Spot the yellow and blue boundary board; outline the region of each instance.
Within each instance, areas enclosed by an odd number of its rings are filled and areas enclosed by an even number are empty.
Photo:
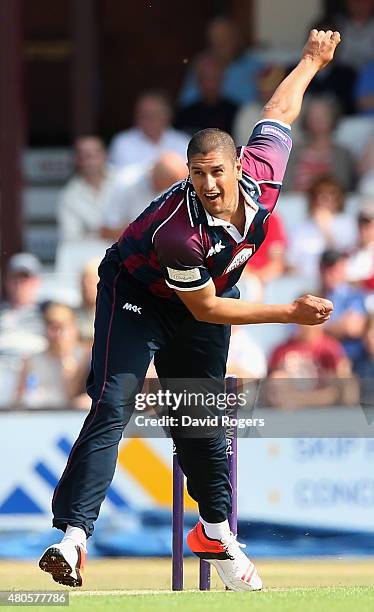
[[[274,536],[272,525],[288,527],[280,539],[290,537],[289,529],[299,531],[302,536],[308,535],[308,530],[330,530],[331,534],[362,534],[355,542],[356,549],[364,542],[374,539],[374,438],[358,438],[239,438],[239,463],[238,467],[239,513],[244,533],[247,528],[252,530],[248,538],[254,533]],[[1,467],[0,490],[0,533],[21,532],[45,533],[50,538],[52,492],[66,463],[69,451],[81,427],[84,417],[81,412],[52,412],[9,412],[0,414],[0,445]],[[169,517],[171,506],[171,472],[172,444],[169,438],[124,438],[120,446],[116,473],[103,506],[101,516],[104,523],[125,525],[130,530],[131,517],[148,517],[151,528],[155,523],[156,514]],[[99,530],[94,534],[103,550],[99,554],[123,554],[120,549],[108,547],[109,540]],[[164,545],[160,554],[167,554],[170,531],[169,523],[165,520],[161,528]],[[186,494],[186,510],[196,513],[196,503]],[[119,542],[117,534],[112,536],[113,547]],[[144,521],[138,528],[140,533],[144,533]],[[148,542],[155,540],[148,535]]]

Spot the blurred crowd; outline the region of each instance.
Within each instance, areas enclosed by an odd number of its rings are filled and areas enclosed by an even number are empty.
[[[294,145],[277,209],[270,221],[268,237],[261,250],[249,261],[239,285],[243,300],[288,302],[303,293],[315,293],[334,301],[334,314],[324,327],[277,326],[282,330],[269,334],[260,326],[234,327],[227,371],[243,378],[268,380],[266,403],[280,408],[358,403],[361,383],[374,377],[374,0],[346,0],[344,13],[324,17],[311,27],[339,29],[343,38],[335,61],[316,78],[309,90],[300,119],[293,129]],[[243,48],[237,25],[226,17],[217,17],[207,24],[205,48],[188,64],[178,99],[173,100],[163,91],[152,90],[140,92],[134,107],[133,126],[115,135],[107,148],[98,135],[81,136],[74,144],[75,172],[61,192],[56,207],[60,250],[68,252],[80,278],[80,303],[73,306],[63,300],[40,300],[41,264],[32,253],[19,253],[10,259],[5,275],[6,294],[0,306],[0,373],[4,391],[0,405],[33,408],[90,407],[85,385],[91,353],[98,263],[105,250],[158,194],[187,175],[186,149],[190,134],[207,127],[218,127],[231,133],[238,147],[245,144],[266,100],[293,66],[270,49]]]

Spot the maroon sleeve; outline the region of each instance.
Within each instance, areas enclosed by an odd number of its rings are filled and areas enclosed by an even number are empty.
[[[274,208],[278,199],[291,149],[292,145],[291,131],[289,127],[280,122],[269,120],[263,120],[256,124],[246,147],[242,147],[241,158],[244,173],[248,174],[258,185],[261,194],[259,198],[259,202],[264,205],[271,212]]]
[[[205,265],[205,255],[198,227],[192,227],[186,220],[185,216],[182,212],[176,214],[166,223],[161,226],[155,233],[153,243],[158,260],[167,285],[172,288],[184,291],[201,289],[211,281],[211,277]]]

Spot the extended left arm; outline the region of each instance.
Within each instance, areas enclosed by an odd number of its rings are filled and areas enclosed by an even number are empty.
[[[262,117],[263,119],[278,120],[290,125],[298,116],[300,112],[304,94],[309,84],[315,75],[332,60],[336,48],[340,41],[340,36],[339,32],[312,30],[303,51],[301,59],[297,66],[291,72],[280,84],[275,91],[272,97],[264,107]]]

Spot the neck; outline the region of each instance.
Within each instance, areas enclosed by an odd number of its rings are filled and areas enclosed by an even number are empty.
[[[233,223],[232,219],[236,216],[240,207],[240,202],[242,197],[240,193],[238,189],[230,202],[222,212],[213,212],[207,211],[213,216],[217,218],[228,222]]]
[[[330,134],[328,133],[321,133],[323,134],[318,134],[314,137],[312,141],[311,141],[314,146],[323,146],[327,144],[330,144],[331,140]]]
[[[48,351],[50,355],[56,358],[60,359],[64,359],[69,358],[71,357],[73,353],[73,349],[69,346],[62,346],[58,344],[54,345],[53,344],[49,346]]]
[[[238,189],[237,199],[235,209],[228,219],[231,224],[235,226],[242,235],[243,235],[245,227],[245,205],[244,198],[241,192]]]
[[[218,103],[219,97],[219,95],[215,94],[211,94],[213,95],[208,95],[204,96],[203,101],[203,103],[207,106],[212,106]]]
[[[233,208],[228,220],[232,223],[234,223],[235,218],[236,218],[244,212],[244,198],[238,186],[238,187],[233,203]]]
[[[164,132],[150,133],[143,132],[146,138],[151,141],[155,143],[157,143],[161,140],[163,133]]]
[[[103,182],[105,178],[105,173],[104,171],[100,171],[99,173],[83,175],[82,176],[87,183],[92,187],[97,190],[100,190],[102,186]]]

